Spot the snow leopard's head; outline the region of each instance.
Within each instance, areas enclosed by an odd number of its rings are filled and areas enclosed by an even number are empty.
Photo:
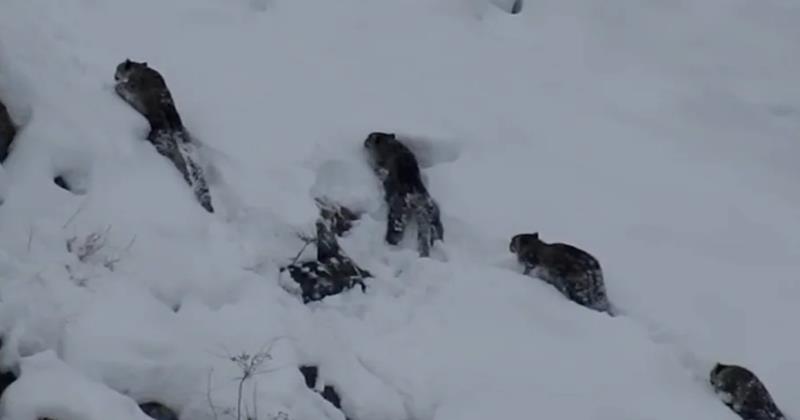
[[[127,59],[116,66],[115,77],[115,81],[118,83],[124,83],[129,80],[131,75],[137,72],[140,72],[145,69],[149,69],[147,62],[137,62]]]
[[[394,133],[376,132],[371,132],[367,137],[364,142],[364,147],[369,151],[374,153],[383,148],[387,145],[396,142],[396,136]]]
[[[523,251],[531,248],[541,243],[538,232],[533,233],[528,233],[518,234],[512,237],[509,246],[509,250],[511,253],[518,254]]]

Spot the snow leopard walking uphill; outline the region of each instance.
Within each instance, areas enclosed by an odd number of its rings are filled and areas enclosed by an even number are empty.
[[[389,207],[385,240],[389,244],[396,245],[402,240],[408,221],[415,220],[418,228],[417,247],[420,256],[428,257],[435,241],[444,241],[444,230],[441,220],[438,204],[430,195],[422,180],[418,162],[412,151],[398,140],[394,133],[371,132],[363,143],[369,156],[371,165],[383,184],[385,201]]]
[[[546,243],[540,239],[538,233],[521,233],[512,237],[509,246],[509,251],[517,255],[517,259],[524,267],[524,275],[532,274],[555,287],[559,292],[572,301],[590,309],[613,315],[611,305],[608,299],[600,264],[592,255],[571,245],[560,243]]]
[[[137,62],[127,59],[117,66],[115,74],[115,90],[119,96],[147,119],[151,128],[147,138],[160,154],[170,160],[193,190],[195,196],[203,208],[210,213],[214,212],[208,187],[202,168],[196,161],[194,144],[185,128],[176,108],[171,94],[161,74],[144,62]]]
[[[709,381],[716,392],[727,406],[744,420],[785,420],[786,418],[776,404],[762,381],[751,371],[743,367],[735,365],[726,365],[717,363],[709,374]]]

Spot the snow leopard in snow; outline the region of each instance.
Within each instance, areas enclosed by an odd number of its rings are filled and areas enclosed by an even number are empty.
[[[148,66],[148,62],[137,62],[128,59],[117,65],[115,73],[115,90],[122,98],[147,119],[152,130],[167,130],[182,131],[184,127],[181,119],[176,109],[174,101],[163,77],[158,71]]]
[[[710,382],[716,393],[722,397],[724,403],[744,420],[785,420],[785,416],[777,406],[766,387],[754,373],[743,367],[735,365],[726,365],[717,363],[710,373]]]
[[[361,268],[353,261],[344,254],[337,241],[335,234],[331,229],[327,220],[319,219],[316,223],[316,238],[317,256],[316,260],[295,263],[280,268],[280,273],[288,272],[295,284],[289,285],[283,284],[288,291],[300,294],[304,303],[321,300],[327,296],[338,294],[357,285],[361,287],[363,293],[366,289],[363,279],[373,276],[368,271]]]
[[[371,132],[363,143],[368,153],[371,166],[382,182],[384,190],[384,198],[389,208],[385,238],[386,242],[395,246],[402,240],[408,220],[416,220],[418,231],[417,246],[420,256],[428,257],[435,241],[443,241],[444,235],[438,204],[430,195],[422,180],[418,162],[412,151],[398,140],[394,133]]]
[[[590,254],[571,245],[560,243],[546,243],[540,239],[538,233],[521,233],[512,237],[509,246],[510,252],[516,254],[518,260],[524,267],[524,275],[532,274],[550,284],[566,297],[574,302],[591,309],[611,314],[611,306],[607,296],[602,270],[598,261]]]
[[[151,129],[147,137],[159,153],[171,161],[192,189],[195,196],[203,208],[210,213],[214,212],[211,197],[203,169],[197,162],[195,145],[184,126],[175,106],[172,96],[161,74],[144,62],[137,62],[127,59],[117,66],[115,74],[115,90],[119,96],[145,117],[149,123]]]

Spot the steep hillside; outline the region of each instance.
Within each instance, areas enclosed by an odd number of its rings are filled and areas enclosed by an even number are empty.
[[[9,420],[147,419],[134,402],[158,401],[191,420],[255,419],[458,420],[543,417],[564,420],[736,420],[708,386],[708,373],[715,362],[738,363],[756,371],[786,414],[800,419],[800,339],[795,322],[800,318],[800,165],[800,6],[790,0],[614,0],[525,0],[519,14],[505,12],[511,2],[478,0],[58,0],[1,0],[0,5],[0,97],[19,130],[0,176],[0,363],[22,376],[2,395],[0,415]],[[411,238],[397,248],[384,243],[386,212],[380,183],[366,163],[361,144],[371,131],[396,132],[412,139],[429,190],[441,207],[446,239],[429,259],[418,257]],[[216,212],[200,207],[178,172],[146,141],[148,122],[113,92],[115,67],[126,59],[145,61],[164,75],[186,128],[198,142]],[[319,213],[313,199],[322,195],[365,214],[340,241],[347,254],[372,273],[365,293],[353,290],[307,305],[280,286],[279,268],[296,258]],[[603,267],[609,296],[622,315],[613,318],[578,306],[539,280],[524,275],[508,249],[511,235],[538,231],[545,241],[571,243],[596,255]],[[341,411],[307,387],[298,365],[313,365],[341,397]],[[244,378],[242,367],[262,355]],[[72,192],[52,182],[59,176]]]

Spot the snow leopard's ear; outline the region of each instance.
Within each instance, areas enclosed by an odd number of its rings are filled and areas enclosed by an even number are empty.
[[[711,369],[710,375],[713,379],[714,378],[719,375],[720,372],[728,366],[718,363],[716,363],[712,370]]]

